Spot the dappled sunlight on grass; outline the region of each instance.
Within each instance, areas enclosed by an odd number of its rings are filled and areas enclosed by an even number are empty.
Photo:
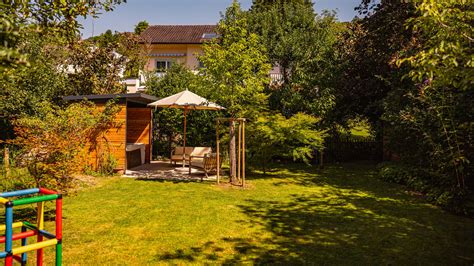
[[[249,188],[244,189],[199,182],[144,181],[116,178],[104,185],[80,192],[77,196],[65,199],[65,263],[72,264],[152,264],[160,262],[169,263],[261,263],[300,264],[304,263],[333,264],[468,264],[474,261],[474,220],[446,213],[407,193],[402,187],[381,182],[374,177],[373,165],[355,165],[329,166],[323,170],[302,165],[276,165],[266,176],[259,172],[248,175]]]

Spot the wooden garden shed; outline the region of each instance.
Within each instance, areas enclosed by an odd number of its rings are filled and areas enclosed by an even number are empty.
[[[124,171],[128,169],[145,163],[149,163],[151,159],[152,149],[152,109],[146,106],[150,103],[159,100],[156,97],[141,93],[129,93],[127,94],[82,95],[76,96],[65,96],[64,100],[70,102],[85,100],[93,102],[97,108],[103,109],[106,103],[110,100],[115,99],[117,104],[121,107],[120,111],[115,117],[116,127],[107,129],[96,141],[102,147],[106,147],[108,154],[112,155],[116,162],[116,171]],[[86,149],[87,163],[92,169],[97,169],[101,154],[105,148],[101,148],[101,151],[89,145]]]

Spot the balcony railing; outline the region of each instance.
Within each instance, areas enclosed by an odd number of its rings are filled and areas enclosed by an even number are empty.
[[[275,84],[283,82],[283,75],[279,73],[270,73],[269,76],[270,74],[270,79],[272,84]]]
[[[283,75],[279,73],[269,73],[270,81],[272,84],[277,84],[283,82]],[[159,78],[163,78],[166,74],[166,72],[155,72],[155,76]],[[200,72],[196,71],[193,71],[194,74],[198,74]]]

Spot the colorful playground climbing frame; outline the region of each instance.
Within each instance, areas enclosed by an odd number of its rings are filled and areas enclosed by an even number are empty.
[[[4,231],[4,235],[0,236],[0,243],[5,243],[5,247],[4,251],[0,251],[0,259],[4,257],[6,266],[13,265],[13,261],[17,261],[22,265],[26,265],[27,259],[27,252],[32,251],[36,251],[37,265],[43,265],[44,248],[51,246],[56,246],[56,265],[62,265],[62,195],[54,191],[43,188],[32,188],[23,190],[13,191],[0,193],[0,204],[4,204],[5,208],[5,224],[0,224],[0,234]],[[37,211],[36,224],[25,221],[14,222],[13,209],[16,206],[37,203]],[[56,206],[55,225],[55,234],[49,232],[44,229],[44,224],[45,202],[55,200]],[[28,244],[28,238],[36,235],[36,243]],[[13,241],[21,239],[21,244],[13,248]],[[20,232],[14,233],[15,229]]]

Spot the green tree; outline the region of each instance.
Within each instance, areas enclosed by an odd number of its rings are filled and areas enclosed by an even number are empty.
[[[268,74],[270,69],[270,65],[265,53],[265,49],[257,35],[248,31],[248,21],[238,2],[234,1],[233,3],[226,11],[218,25],[219,39],[204,44],[203,49],[203,55],[198,58],[206,66],[202,71],[206,80],[212,87],[207,96],[212,100],[226,107],[230,117],[234,118],[241,117],[254,118],[261,110],[266,108],[267,102],[267,96],[264,92],[264,87],[268,80]],[[236,171],[235,140],[235,132],[234,123],[230,124],[230,151],[231,173],[232,181],[235,181]]]
[[[70,88],[70,94],[77,95],[97,94],[118,93],[125,92],[125,86],[121,83],[122,75],[125,69],[127,58],[117,52],[118,48],[120,44],[116,42],[108,43],[101,46],[96,46],[88,42],[76,42],[69,50],[69,54],[63,67],[73,68],[66,71]]]
[[[410,68],[408,75],[418,85],[406,94],[407,103],[401,109],[398,116],[392,113],[386,119],[396,125],[396,132],[391,136],[403,131],[416,136],[424,136],[413,141],[412,149],[399,151],[403,156],[411,159],[410,164],[424,167],[437,174],[434,179],[446,187],[441,191],[448,193],[449,197],[444,194],[443,198],[450,198],[443,204],[451,204],[464,198],[467,190],[474,185],[472,164],[474,149],[474,128],[472,124],[474,116],[474,108],[472,104],[474,73],[472,38],[474,32],[471,25],[474,18],[474,10],[470,4],[464,1],[450,2],[417,1],[416,6],[417,16],[409,20],[407,25],[424,40],[423,46],[414,53],[404,53],[397,63]]]
[[[299,112],[303,112],[320,116],[332,108],[334,102],[331,83],[334,67],[336,37],[341,27],[332,13],[324,12],[320,17],[314,12],[312,1],[302,0],[293,1],[281,0],[270,1],[264,0],[254,0],[249,13],[249,28],[261,37],[267,50],[268,57],[273,65],[278,67],[283,77],[282,81],[273,83],[269,90],[270,94],[270,108],[278,110],[286,116],[290,116]]]
[[[140,21],[135,27],[134,32],[136,35],[140,35],[141,33],[149,27],[149,23],[148,22],[144,20],[145,21]]]
[[[80,25],[76,18],[89,15],[96,16],[98,12],[113,10],[114,6],[122,2],[109,0],[101,1],[64,1],[48,0],[42,1],[34,0],[32,1],[9,1],[0,3],[0,33],[1,46],[0,51],[0,116],[7,122],[2,125],[2,130],[8,131],[14,118],[22,114],[34,114],[41,105],[44,99],[58,104],[60,99],[68,90],[67,78],[66,73],[59,70],[65,65],[67,54],[67,48],[73,43],[77,41]]]
[[[123,74],[124,78],[138,78],[140,72],[144,67],[147,61],[147,55],[145,50],[141,46],[139,42],[139,36],[130,33],[124,32],[126,33],[118,33],[118,37],[117,41],[119,44],[117,51],[119,54],[125,56],[126,60],[125,65],[125,69]]]
[[[125,62],[124,61],[125,69],[123,74],[125,78],[137,78],[139,75],[139,71],[142,70],[146,62],[146,56],[145,52],[139,43],[139,37],[135,34],[127,32],[122,33],[118,32],[112,33],[111,29],[106,31],[106,32],[100,35],[88,38],[89,39],[85,40],[93,46],[104,48],[113,47],[114,51],[120,55],[124,56]]]
[[[409,75],[417,82],[422,82],[429,80],[425,89],[432,87],[450,87],[454,89],[465,90],[471,90],[474,86],[474,62],[473,58],[474,50],[473,46],[474,38],[474,30],[471,23],[474,19],[474,8],[466,1],[418,1],[417,10],[420,15],[407,21],[415,32],[424,37],[425,41],[422,48],[412,55],[406,54],[398,61],[399,65],[405,62],[409,64],[411,68]]]
[[[34,28],[46,35],[53,32],[58,33],[62,36],[71,41],[76,40],[80,25],[76,18],[81,16],[84,17],[88,15],[96,16],[102,10],[111,11],[116,4],[120,4],[123,0],[84,1],[32,0],[34,1],[12,1],[2,2],[0,5],[2,12],[0,12],[1,28],[0,38],[2,43],[0,55],[0,71],[9,68],[23,65],[28,62],[25,54],[21,52],[18,43],[29,29]]]
[[[473,9],[466,1],[380,1],[364,0],[359,8],[365,18],[351,22],[340,43],[341,58],[339,62],[341,74],[337,86],[337,105],[332,114],[336,121],[345,121],[349,118],[359,115],[366,116],[373,125],[385,125],[378,128],[379,137],[383,134],[387,146],[387,150],[397,155],[401,161],[416,173],[424,174],[403,175],[403,182],[428,193],[428,197],[439,204],[459,212],[466,212],[462,202],[471,195],[470,188],[474,185],[472,180],[473,128],[474,109],[472,105],[472,27]]]
[[[94,36],[87,39],[87,41],[94,43],[97,46],[106,46],[110,44],[111,43],[117,42],[120,35],[118,32],[113,33],[109,28],[108,30],[107,30],[103,33],[97,36]]]
[[[360,116],[368,118],[370,122],[378,131],[379,137],[381,133],[381,126],[380,119],[384,111],[384,100],[390,93],[394,103],[401,103],[400,99],[395,99],[404,94],[405,88],[414,86],[410,80],[402,80],[403,75],[409,70],[405,68],[398,68],[395,63],[402,50],[413,51],[419,41],[415,36],[412,30],[406,28],[405,24],[408,19],[415,16],[413,3],[401,0],[376,2],[378,1],[363,1],[359,8],[361,15],[366,16],[362,19],[357,19],[350,23],[338,42],[338,57],[336,64],[339,68],[334,76],[335,84],[336,105],[330,115],[332,120],[343,124],[350,119]]]
[[[62,101],[60,97],[68,93],[67,74],[57,69],[64,61],[66,53],[62,45],[65,42],[54,34],[43,36],[39,33],[29,33],[27,38],[21,41],[21,52],[26,55],[31,66],[5,69],[4,75],[0,75],[0,115],[7,119],[7,128],[11,126],[11,122],[16,118],[22,115],[34,115],[43,104],[44,101],[52,102],[58,104]]]
[[[198,85],[196,81],[197,76],[190,71],[186,66],[176,63],[178,64],[172,64],[171,68],[166,71],[166,75],[162,77],[157,77],[152,74],[147,78],[147,82],[146,86],[147,90],[146,92],[159,98],[163,98],[182,91],[186,89],[193,91],[195,91]]]

